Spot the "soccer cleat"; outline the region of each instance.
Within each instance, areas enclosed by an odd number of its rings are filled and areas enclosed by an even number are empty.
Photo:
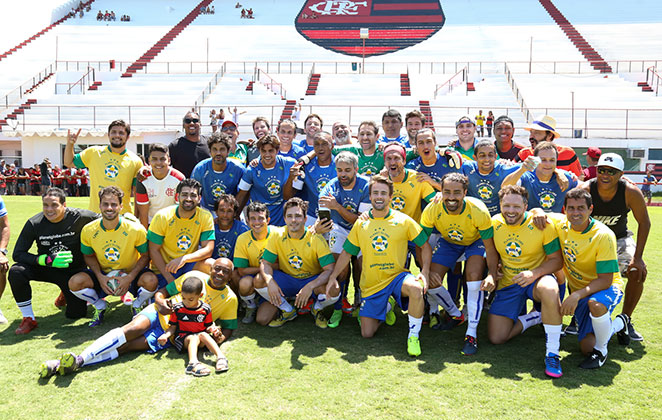
[[[60,293],[56,299],[55,298],[54,305],[58,308],[62,308],[66,306],[67,304],[66,299],[63,292],[60,292]]]
[[[580,368],[587,369],[596,369],[601,367],[606,362],[607,356],[602,354],[600,351],[594,348],[587,358],[579,365]]]
[[[285,323],[294,319],[298,316],[296,309],[294,309],[290,312],[283,312],[282,310],[278,317],[271,321],[268,325],[270,327],[279,327],[285,324]]]
[[[466,314],[462,313],[459,317],[453,316],[445,323],[440,325],[438,329],[441,330],[450,330],[456,327],[465,323],[466,321],[465,315]]]
[[[311,297],[305,306],[298,309],[297,308],[297,313],[298,315],[302,315],[307,314],[311,312],[312,304],[313,306],[314,301]]]
[[[28,334],[29,333],[36,328],[37,328],[38,325],[35,319],[28,317],[24,317],[21,323],[17,329],[15,330],[15,334],[20,335]]]
[[[395,300],[391,295],[388,300],[388,301],[391,305],[391,310],[386,313],[385,321],[386,325],[387,325],[391,326],[395,324],[396,320],[396,316],[395,312],[396,304]]]
[[[128,292],[121,296],[121,301],[122,301],[124,305],[132,305],[133,301],[133,299],[132,295]]]
[[[549,352],[545,358],[545,374],[553,378],[558,378],[562,376],[562,372],[560,360],[560,356]]]
[[[103,321],[105,314],[106,309],[100,310],[99,310],[95,308],[95,310],[92,319],[87,326],[92,327],[96,327],[101,325]]]
[[[346,314],[351,314],[354,308],[353,307],[348,301],[347,298],[343,298],[342,301],[342,312]]]
[[[257,307],[249,308],[248,306],[245,311],[245,314],[241,321],[244,324],[249,324],[254,322],[256,318],[256,315]]]
[[[441,326],[443,322],[440,313],[433,313],[429,314],[429,327],[432,329],[439,329]]]
[[[40,379],[46,379],[51,377],[55,375],[59,368],[60,364],[60,360],[47,360],[40,365],[39,374]]]
[[[83,361],[82,357],[70,352],[64,354],[60,357],[59,362],[58,372],[61,376],[72,373],[76,371],[83,365]]]
[[[334,310],[334,311],[327,324],[329,328],[334,328],[338,327],[342,319],[343,314],[343,310]]]
[[[578,328],[575,317],[573,316],[569,325],[565,328],[563,332],[563,336],[568,335],[577,335],[578,333]]]
[[[312,310],[311,308],[311,313],[313,316],[315,320],[315,325],[320,328],[324,329],[327,328],[328,321],[321,311],[313,308]]]
[[[415,336],[410,336],[407,341],[407,350],[409,355],[413,357],[416,357],[421,355],[421,350],[419,337]]]
[[[630,322],[629,315],[621,313],[615,318],[620,318],[624,324],[624,328],[617,332],[617,338],[620,345],[629,345],[631,340],[629,328]]]
[[[477,351],[478,346],[477,345],[477,341],[475,337],[466,334],[463,347],[461,351],[462,355],[475,355]]]
[[[632,320],[629,320],[628,325],[629,335],[631,340],[634,341],[643,341],[644,339],[642,335],[636,331],[631,321]]]
[[[0,309],[0,324],[7,324],[8,322],[8,321]]]

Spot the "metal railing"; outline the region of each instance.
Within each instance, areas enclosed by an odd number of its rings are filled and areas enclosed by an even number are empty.
[[[280,96],[283,100],[287,99],[287,92],[283,87],[282,83],[277,82],[270,76],[260,68],[256,68],[254,79],[259,82],[263,84],[267,89],[271,91],[275,94]]]
[[[63,94],[71,95],[72,93],[85,94],[87,89],[94,83],[95,79],[95,68],[89,67],[87,72],[79,79],[75,82],[71,83],[59,82],[61,83],[55,83],[55,94]],[[58,87],[65,86],[66,88],[64,92],[63,92]]]
[[[525,117],[527,122],[532,120],[531,113],[526,104],[522,94],[516,83],[508,64],[504,64],[504,73],[506,76],[508,83],[512,90],[515,96],[517,101],[521,108],[520,109],[522,113]]]
[[[460,84],[465,83],[465,93],[468,94],[468,86],[466,85],[467,79],[467,67],[463,68],[446,81],[444,83],[435,85],[434,95],[434,99],[436,99],[440,90],[446,88],[448,93],[452,92],[455,86]]]
[[[23,103],[23,97],[36,85],[40,83],[54,72],[56,66],[53,62],[30,79],[20,85],[5,95],[4,94],[3,103],[5,108],[9,108],[11,106],[16,106]]]
[[[662,78],[657,72],[655,67],[651,66],[646,71],[646,82],[654,91],[656,96],[658,96],[660,86],[662,83]]]
[[[225,73],[224,67],[221,67],[212,77],[211,79],[205,87],[198,98],[194,103],[194,107],[199,110],[199,107],[203,105],[206,100],[216,87]]]

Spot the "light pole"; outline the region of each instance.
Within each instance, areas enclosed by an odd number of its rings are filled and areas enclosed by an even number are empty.
[[[365,59],[365,40],[370,38],[369,37],[369,28],[360,28],[360,37],[362,40],[362,73],[364,73]]]
[[[571,126],[572,138],[576,138],[574,128],[574,91],[571,91]]]

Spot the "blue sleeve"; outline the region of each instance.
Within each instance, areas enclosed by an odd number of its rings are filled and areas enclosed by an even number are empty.
[[[253,169],[254,168],[250,167],[246,169],[246,170],[243,174],[241,180],[249,184],[253,185]]]
[[[563,171],[566,173],[564,173],[569,182],[569,185],[568,190],[575,188],[578,184],[576,177],[573,177],[572,174],[571,174],[566,171]]]

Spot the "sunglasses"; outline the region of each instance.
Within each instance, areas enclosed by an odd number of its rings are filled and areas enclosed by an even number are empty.
[[[227,127],[223,127],[221,131],[236,131],[236,127],[234,126],[225,126]]]
[[[199,123],[200,121],[199,119],[193,118],[194,119],[189,118],[185,118],[184,121],[187,124],[195,123]]]
[[[606,174],[612,176],[613,176],[619,173],[620,171],[616,169],[612,168],[604,167],[600,167],[596,169],[599,174]]]

